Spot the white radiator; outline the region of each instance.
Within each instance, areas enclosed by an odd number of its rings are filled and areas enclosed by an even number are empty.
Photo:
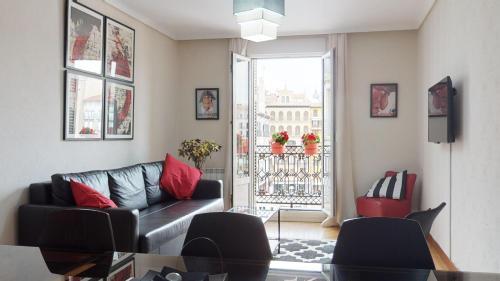
[[[212,180],[219,180],[224,181],[224,177],[225,175],[224,170],[226,169],[222,168],[207,168],[202,172],[204,173],[202,177],[203,179]]]

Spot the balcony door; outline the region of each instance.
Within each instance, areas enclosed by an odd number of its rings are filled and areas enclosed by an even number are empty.
[[[252,156],[249,152],[253,150],[253,145],[251,141],[252,131],[250,126],[251,122],[251,116],[250,111],[252,102],[250,92],[251,59],[233,53],[232,58],[232,164],[232,206],[252,206],[253,200],[251,185],[252,163]]]
[[[334,50],[331,50],[322,57],[323,87],[322,86],[323,104],[324,108],[323,113],[323,128],[324,136],[322,140],[324,149],[322,150],[324,162],[323,177],[323,184],[324,188],[323,199],[323,209],[328,215],[335,216],[335,204],[336,192],[334,183],[335,175],[335,163],[334,159],[335,153],[335,118],[335,103],[333,86],[334,76]]]

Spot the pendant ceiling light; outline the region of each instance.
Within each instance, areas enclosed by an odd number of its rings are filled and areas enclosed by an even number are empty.
[[[277,29],[285,12],[284,0],[233,0],[233,12],[237,19],[238,24],[241,26],[241,37],[250,41],[259,42],[273,40],[277,38]]]

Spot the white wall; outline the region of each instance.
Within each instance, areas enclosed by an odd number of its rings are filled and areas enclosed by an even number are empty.
[[[0,5],[0,121],[0,176],[1,180],[0,193],[0,243],[15,243],[17,205],[27,201],[27,188],[30,183],[49,180],[52,173],[118,167],[145,161],[162,159],[165,152],[174,150],[177,146],[174,141],[175,121],[175,96],[177,92],[176,83],[178,75],[177,43],[161,34],[118,11],[99,0],[87,0],[81,2],[136,29],[136,63],[135,132],[133,141],[106,141],[76,142],[62,141],[63,99],[63,72],[64,0],[50,1],[28,0],[24,1],[10,0],[1,0]]]
[[[420,177],[417,153],[417,124],[415,103],[417,102],[416,77],[416,43],[417,35],[415,31],[398,31],[392,32],[355,33],[348,35],[348,88],[351,95],[352,125],[352,148],[355,184],[358,196],[365,194],[376,179],[381,178],[386,170],[399,170],[406,169],[410,172],[416,172]],[[398,118],[370,118],[370,83],[398,83]],[[414,194],[414,201],[413,208],[418,210],[418,184]]]
[[[419,90],[419,119],[421,123],[420,146],[421,161],[424,177],[423,184],[422,207],[433,207],[443,200],[449,204],[438,218],[432,230],[432,234],[449,255],[457,267],[464,270],[500,272],[500,212],[498,208],[500,170],[500,114],[498,109],[500,102],[500,22],[498,16],[500,12],[500,1],[494,0],[471,1],[467,0],[438,0],[418,33]],[[456,108],[458,117],[457,141],[453,144],[432,144],[427,142],[427,89],[446,75],[450,75],[458,92]]]
[[[178,109],[178,115],[179,125],[176,135],[178,144],[185,139],[197,138],[211,140],[223,145],[221,151],[212,154],[212,158],[207,161],[206,167],[211,168],[224,168],[226,149],[231,149],[226,143],[229,130],[228,124],[231,112],[228,110],[229,80],[230,55],[229,54],[229,41],[225,39],[218,40],[206,40],[178,41],[179,45],[179,61],[181,62],[179,66],[179,91],[175,101]],[[196,120],[195,111],[195,88],[219,88],[219,100],[220,120]]]

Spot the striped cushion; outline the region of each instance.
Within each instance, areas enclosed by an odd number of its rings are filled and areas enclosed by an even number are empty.
[[[366,195],[366,197],[386,198],[395,199],[404,199],[405,194],[406,190],[407,171],[406,170],[402,172],[398,172],[395,176],[387,177],[377,180],[372,186]]]

